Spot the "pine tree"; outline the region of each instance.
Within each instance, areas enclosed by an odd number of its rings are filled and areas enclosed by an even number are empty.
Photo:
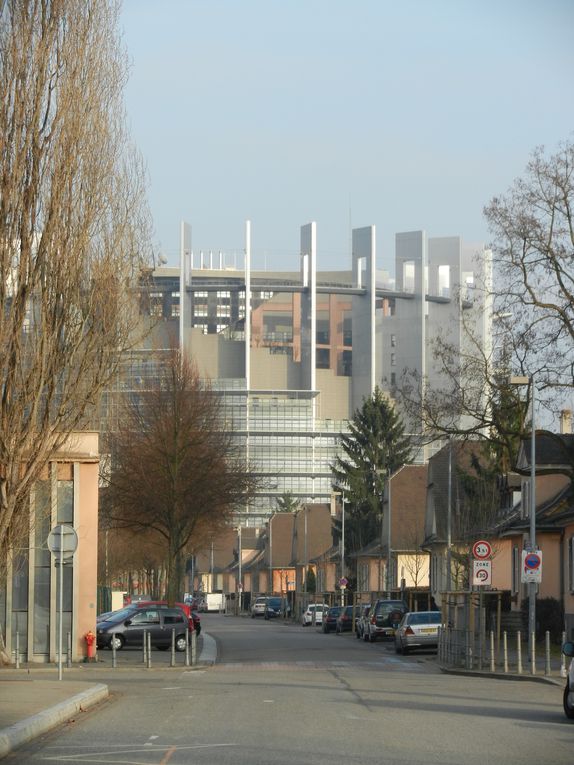
[[[349,433],[342,436],[341,443],[344,456],[338,457],[332,468],[334,490],[344,495],[346,516],[345,535],[346,554],[354,552],[380,537],[382,499],[388,476],[411,460],[411,447],[409,438],[405,435],[403,422],[381,390],[377,387],[370,398],[364,400],[361,408],[356,411],[350,425]]]

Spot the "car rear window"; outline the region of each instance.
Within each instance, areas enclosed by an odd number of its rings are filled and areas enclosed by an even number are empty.
[[[440,612],[422,612],[420,613],[413,613],[409,615],[409,623],[414,625],[427,624],[433,624],[440,623],[441,619],[441,615]]]

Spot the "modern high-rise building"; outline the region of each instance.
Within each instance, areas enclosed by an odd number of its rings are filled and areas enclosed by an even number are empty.
[[[222,398],[225,422],[243,446],[247,460],[262,479],[262,487],[252,505],[244,509],[242,523],[257,525],[277,509],[277,499],[288,493],[303,503],[332,501],[330,466],[336,457],[340,435],[346,431],[354,412],[378,385],[392,397],[402,371],[408,369],[425,376],[431,384],[440,385],[440,377],[428,348],[440,330],[463,352],[466,340],[464,325],[471,323],[487,348],[490,342],[489,313],[480,284],[490,280],[491,254],[482,246],[466,246],[459,237],[428,239],[423,230],[396,235],[395,282],[376,268],[375,226],[352,231],[352,253],[349,271],[317,272],[316,223],[301,226],[298,269],[291,271],[252,271],[250,222],[245,227],[245,249],[239,264],[222,253],[193,253],[190,227],[184,223],[181,228],[181,260],[179,269],[161,266],[154,271],[147,306],[157,320],[154,338],[156,346],[177,341]],[[420,433],[420,423],[410,423],[414,435]],[[418,460],[426,458],[421,448]],[[471,322],[461,321],[464,313]]]

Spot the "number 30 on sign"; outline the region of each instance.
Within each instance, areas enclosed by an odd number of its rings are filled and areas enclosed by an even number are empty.
[[[489,560],[473,560],[473,585],[482,586],[490,586],[492,583],[492,562]]]

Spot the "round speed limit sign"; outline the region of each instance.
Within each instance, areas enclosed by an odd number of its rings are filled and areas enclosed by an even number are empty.
[[[474,558],[480,560],[484,560],[490,558],[492,554],[492,548],[489,542],[483,540],[479,540],[474,544],[472,549]]]

